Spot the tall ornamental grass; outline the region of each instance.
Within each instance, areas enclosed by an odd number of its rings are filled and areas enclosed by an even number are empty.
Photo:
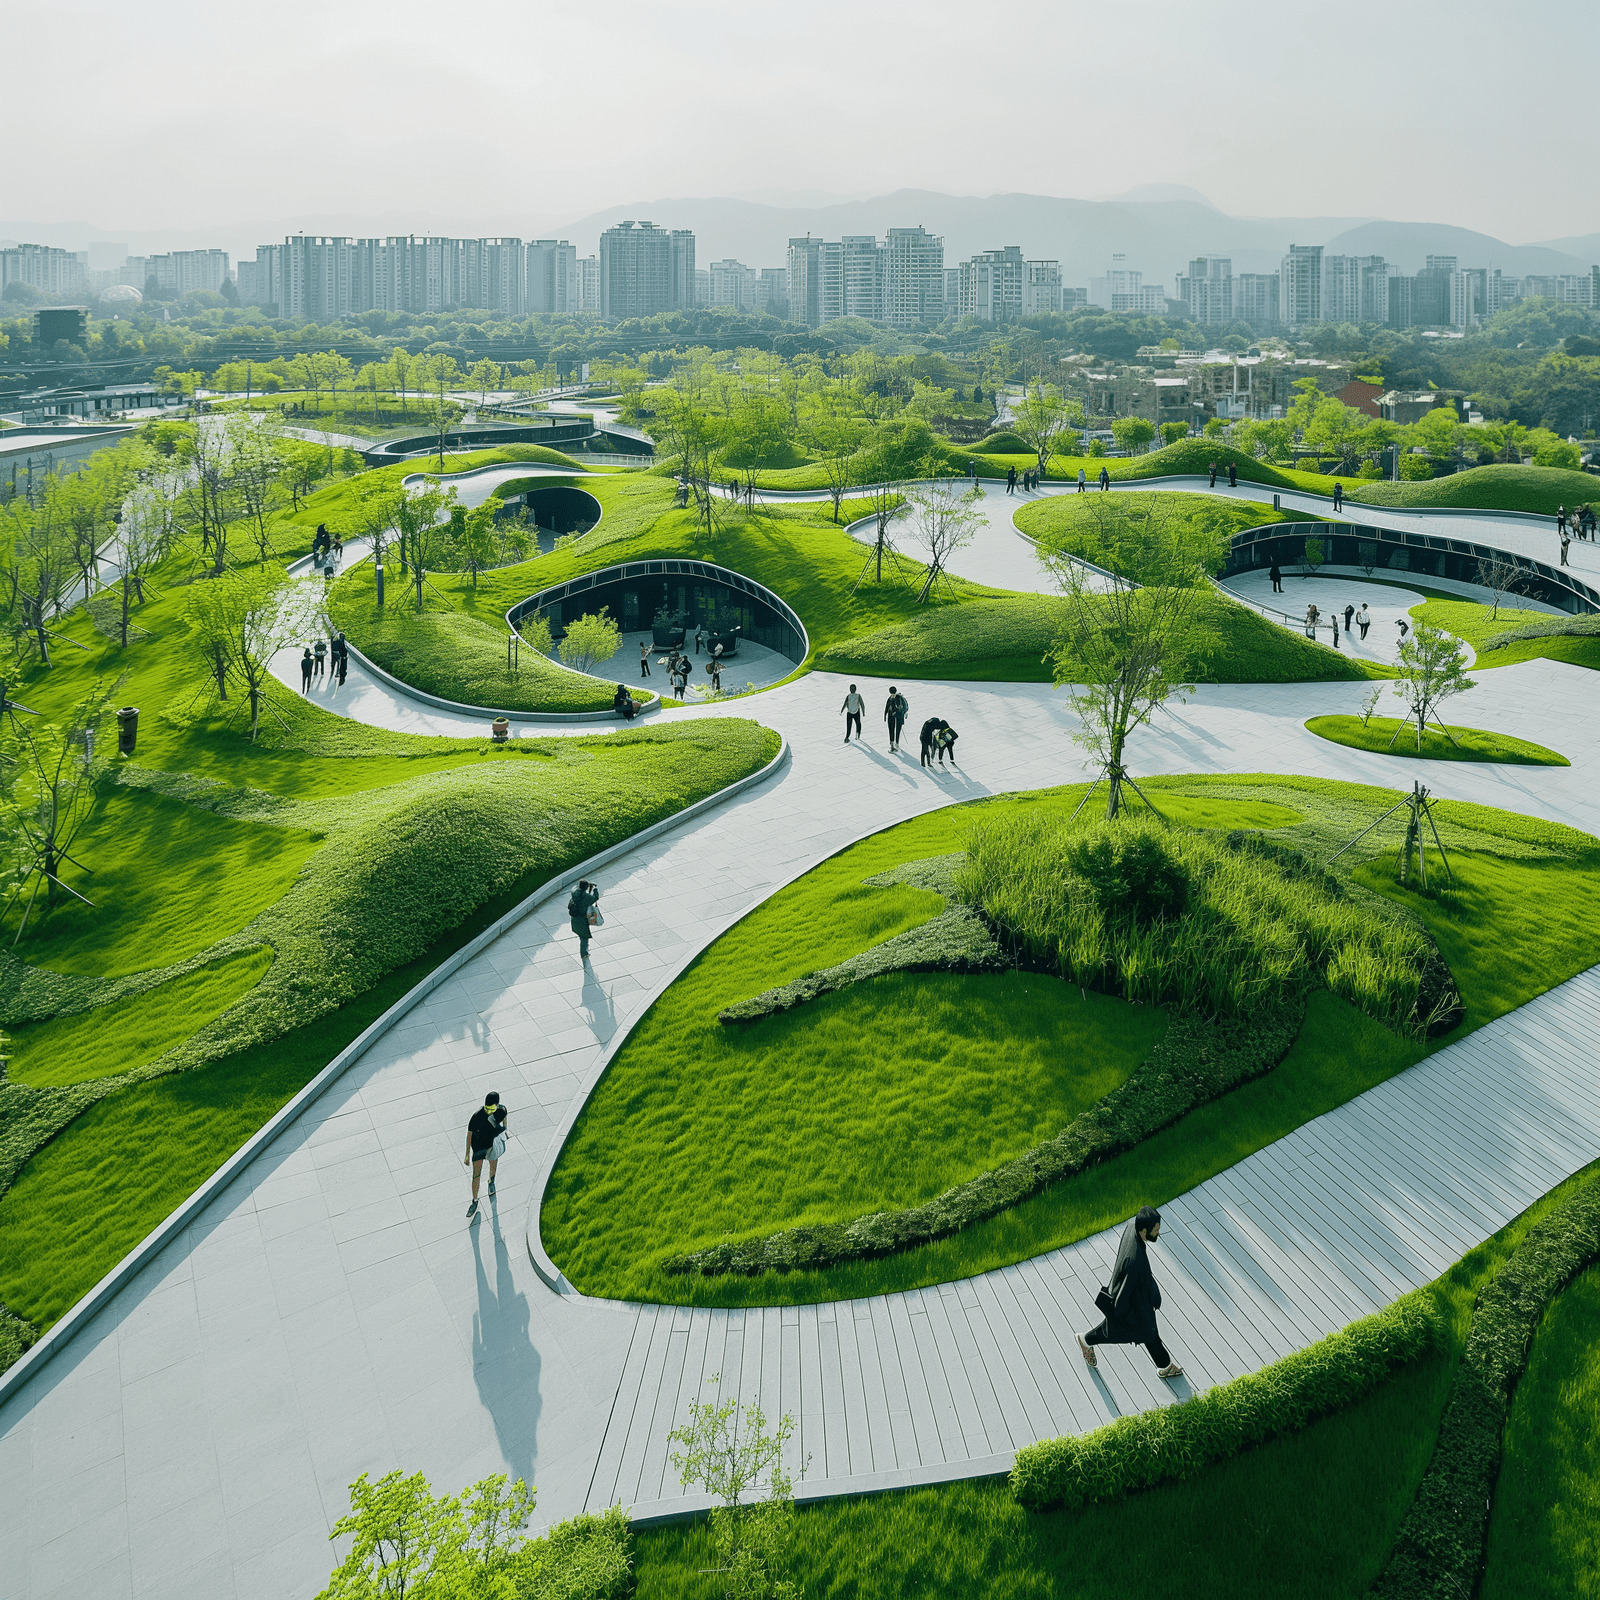
[[[1238,1016],[1320,984],[1398,1032],[1422,1036],[1438,1013],[1437,954],[1421,929],[1377,915],[1349,898],[1335,879],[1306,863],[1299,853],[1253,834],[1218,836],[1135,817],[1087,823],[1003,813],[974,824],[960,892],[979,906],[1020,959],[1087,988],[1219,1017]]]

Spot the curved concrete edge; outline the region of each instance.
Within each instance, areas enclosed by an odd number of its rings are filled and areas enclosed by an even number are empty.
[[[818,1484],[801,1483],[793,1488],[793,1501],[798,1506],[846,1497],[858,1497],[971,1479],[1009,1476],[1015,1464],[1015,1451],[957,1462],[824,1479]],[[714,1496],[697,1494],[637,1503],[629,1509],[629,1523],[635,1529],[665,1526],[700,1519],[722,1502]]]
[[[616,710],[577,712],[540,712],[479,706],[452,701],[426,692],[406,683],[375,664],[347,640],[346,644],[352,656],[373,676],[398,693],[434,708],[489,718],[504,717],[513,722],[562,725],[583,722],[618,721]],[[660,697],[652,692],[650,700],[636,715],[635,719],[661,710]],[[593,682],[604,683],[609,680],[593,678]],[[589,674],[573,674],[588,678]],[[618,726],[627,727],[623,720]],[[566,672],[574,669],[562,667]]]
[[[754,910],[828,860],[868,838],[901,824],[897,822],[871,827],[821,857],[803,863],[787,878],[773,886],[762,899],[715,925],[700,945],[686,954],[681,965],[658,984],[632,1026],[610,1040],[554,1132],[539,1165],[525,1223],[526,1248],[531,1265],[545,1285],[554,1292],[592,1306],[637,1309],[639,1303],[586,1295],[572,1285],[544,1248],[539,1227],[540,1214],[551,1177],[570,1135],[617,1053],[637,1029],[653,1005],[690,964]],[[929,811],[917,813],[917,817],[994,796],[984,795],[951,799]],[[787,742],[768,770],[742,782],[748,784],[774,770],[788,749]],[[732,785],[722,795],[734,794]]]
[[[440,985],[538,907],[629,850],[665,834],[775,774],[789,758],[789,742],[782,738],[778,752],[761,768],[558,874],[448,957],[374,1021],[114,1267],[0,1377],[0,1406],[71,1342],[114,1297],[181,1235],[307,1107],[321,1097],[371,1046]]]
[[[401,480],[401,488],[407,488],[414,482],[428,480],[444,484],[464,482],[486,474],[503,472],[515,468],[525,469],[527,475],[575,476],[592,475],[586,466],[563,467],[545,462],[510,462],[493,463],[456,472],[436,472],[419,471],[409,474]]]

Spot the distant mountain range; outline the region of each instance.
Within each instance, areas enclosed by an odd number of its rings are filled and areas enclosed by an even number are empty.
[[[124,241],[135,254],[182,248],[219,247],[248,260],[257,246],[297,231],[372,236],[413,232],[567,238],[585,255],[596,249],[600,232],[622,220],[647,220],[696,232],[699,264],[732,256],[753,267],[783,264],[789,237],[882,234],[890,227],[922,226],[944,237],[946,262],[953,265],[979,251],[1016,243],[1029,258],[1059,259],[1067,284],[1086,285],[1090,277],[1103,275],[1114,253],[1126,254],[1128,266],[1168,285],[1194,255],[1228,255],[1236,273],[1274,271],[1290,243],[1323,245],[1330,253],[1381,255],[1408,273],[1421,269],[1428,255],[1456,255],[1463,265],[1495,267],[1517,275],[1584,272],[1600,258],[1600,233],[1519,245],[1446,224],[1398,222],[1360,216],[1230,217],[1197,191],[1180,185],[1145,185],[1114,198],[1087,200],[1017,194],[974,197],[914,189],[857,201],[791,194],[775,204],[748,198],[668,198],[634,202],[556,224],[534,203],[527,211],[466,219],[425,211],[362,216],[352,213],[251,221],[205,229],[110,229],[91,224],[0,221],[0,242],[17,239],[81,250],[98,241]]]

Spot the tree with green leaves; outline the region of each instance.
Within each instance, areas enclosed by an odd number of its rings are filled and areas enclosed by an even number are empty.
[[[1126,741],[1168,701],[1191,693],[1194,668],[1215,644],[1202,616],[1210,572],[1226,548],[1226,537],[1198,538],[1159,501],[1130,509],[1123,497],[1097,496],[1085,501],[1084,514],[1094,522],[1095,568],[1060,548],[1040,548],[1065,601],[1062,621],[1051,653],[1054,683],[1067,688],[1081,727],[1073,739],[1093,755],[1108,786],[1106,817],[1115,819],[1123,806],[1123,785],[1133,783],[1126,766]]]
[[[420,572],[433,562],[433,553],[427,546],[434,539],[442,536],[439,532],[444,516],[453,509],[457,494],[455,486],[445,489],[431,479],[425,488],[402,493],[393,510],[393,524],[399,543],[401,576],[406,575],[408,563]],[[418,578],[418,602],[421,603],[421,582]]]
[[[811,419],[804,432],[805,443],[824,469],[835,523],[840,523],[842,501],[855,478],[858,465],[856,459],[867,433],[864,421],[849,403],[848,398],[830,391],[828,406]]]
[[[1453,745],[1456,741],[1438,714],[1439,705],[1474,686],[1474,681],[1467,677],[1464,647],[1459,639],[1427,623],[1417,622],[1400,646],[1396,692],[1408,706],[1407,716],[1415,725],[1415,746],[1420,752],[1425,725],[1430,716]]]
[[[621,628],[611,617],[606,607],[597,614],[585,614],[566,626],[560,649],[562,663],[575,671],[587,673],[599,664],[609,660],[616,654],[621,642]]]
[[[458,569],[469,572],[473,589],[477,589],[479,572],[493,566],[499,549],[494,526],[499,503],[491,499],[476,507],[466,508],[456,505],[451,512],[450,535],[452,554]]]
[[[191,647],[205,662],[217,685],[219,699],[226,700],[228,684],[240,685],[246,693],[250,714],[250,740],[256,740],[271,678],[270,663],[276,653],[294,641],[308,619],[292,582],[280,570],[263,568],[234,570],[190,586],[186,609]]]
[[[19,495],[0,507],[0,568],[6,590],[0,610],[9,618],[16,653],[24,658],[36,651],[41,665],[52,666],[51,643],[56,631],[51,627],[73,583],[75,572],[73,533],[58,475],[49,475],[35,506]]]
[[[929,477],[928,481],[910,486],[904,496],[909,507],[908,528],[912,541],[920,548],[925,559],[925,578],[916,598],[919,605],[931,598],[952,556],[971,543],[983,518],[981,493],[975,488],[965,488],[963,481]]]
[[[116,541],[121,571],[120,644],[125,650],[129,644],[132,605],[145,602],[145,579],[175,548],[179,535],[177,505],[181,487],[176,474],[159,470],[131,492],[125,501]]]
[[[1154,424],[1142,417],[1116,418],[1111,425],[1112,434],[1118,446],[1132,455],[1141,454],[1155,435]]]
[[[229,412],[225,423],[232,455],[234,487],[241,520],[257,548],[258,562],[264,564],[274,553],[272,528],[284,494],[285,477],[280,420],[275,413]]]
[[[760,1404],[742,1406],[730,1399],[718,1405],[710,1402],[691,1402],[688,1422],[669,1433],[673,1463],[684,1489],[696,1486],[719,1502],[711,1511],[711,1528],[725,1593],[733,1600],[798,1600],[800,1588],[784,1571],[790,1557],[795,1521],[791,1475],[782,1466],[783,1451],[794,1430],[793,1417],[785,1415],[771,1432]],[[758,1490],[761,1498],[746,1498]]]
[[[1010,427],[1034,454],[1040,476],[1046,476],[1050,459],[1059,449],[1064,435],[1076,425],[1081,425],[1082,412],[1078,402],[1063,395],[1058,388],[1036,380],[1012,407]]]

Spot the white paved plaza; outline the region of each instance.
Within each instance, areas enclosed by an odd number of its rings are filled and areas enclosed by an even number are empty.
[[[730,1313],[597,1302],[546,1284],[531,1204],[541,1166],[627,1030],[700,949],[777,888],[854,840],[905,818],[975,796],[1073,781],[1084,774],[1066,696],[1042,685],[910,683],[911,722],[940,713],[960,731],[960,771],[930,771],[884,748],[881,684],[870,684],[866,744],[843,746],[842,679],[817,673],[733,708],[783,732],[790,754],[773,775],[604,867],[606,926],[582,968],[558,890],[410,1010],[202,1207],[186,1229],[48,1361],[30,1359],[0,1400],[0,1596],[309,1597],[325,1582],[352,1478],[403,1466],[450,1490],[502,1469],[538,1485],[540,1524],[619,1501],[643,1514],[681,1508],[665,1438],[714,1373],[730,1392],[796,1418],[793,1463],[804,1495],[999,1471],[1022,1443],[1178,1399],[1138,1350],[1110,1350],[1090,1374],[1073,1346],[1115,1247],[1105,1235],[956,1285],[837,1304]],[[1157,1258],[1166,1333],[1195,1390],[1272,1361],[1427,1281],[1600,1151],[1591,1036],[1600,1017],[1600,976],[1591,970],[1170,1202]],[[1588,672],[1535,661],[1484,673],[1450,718],[1549,744],[1574,763],[1562,769],[1415,762],[1342,749],[1304,731],[1308,716],[1358,708],[1364,683],[1210,686],[1136,737],[1136,773],[1302,773],[1405,788],[1415,775],[1439,792],[1600,831],[1600,727]],[[513,1105],[516,1137],[484,1224],[466,1227],[460,1127],[489,1087]],[[419,706],[354,668],[344,690],[319,690],[342,713],[422,732],[482,732],[482,719]],[[1017,499],[987,496],[991,514],[962,569],[1009,588],[1041,584],[1031,547],[1008,527]]]

